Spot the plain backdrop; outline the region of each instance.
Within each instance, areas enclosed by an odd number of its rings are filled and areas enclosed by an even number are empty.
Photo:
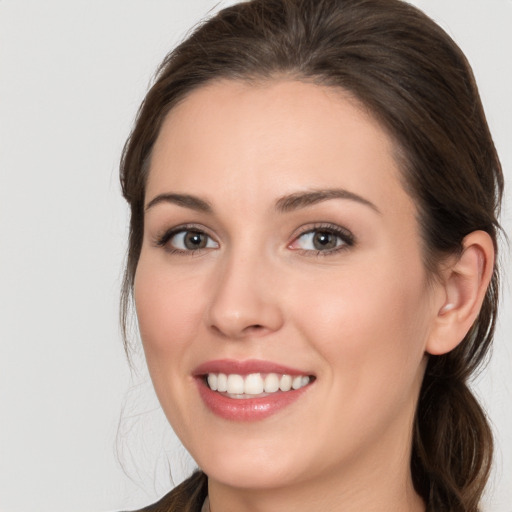
[[[117,172],[120,153],[139,104],[161,59],[204,15],[229,3],[201,0],[0,0],[0,512],[95,512],[135,508],[151,502],[170,488],[169,471],[177,483],[194,467],[164,421],[143,368],[131,376],[123,351],[118,325],[118,300],[127,231],[127,210],[120,196]],[[473,64],[490,124],[510,188],[512,184],[512,2],[508,0],[415,0],[455,38]],[[495,470],[485,506],[488,512],[512,512],[512,314],[510,283],[510,250],[504,245],[501,258],[505,270],[502,309],[492,362],[474,385],[493,422],[497,443]],[[507,189],[502,223],[512,233],[512,195]],[[140,356],[135,354],[135,366],[144,368]]]

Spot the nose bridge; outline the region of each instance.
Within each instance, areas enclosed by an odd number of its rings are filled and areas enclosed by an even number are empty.
[[[218,333],[233,339],[242,338],[248,335],[261,335],[278,330],[282,323],[282,316],[278,301],[278,295],[272,284],[275,273],[271,259],[265,257],[262,252],[253,247],[231,247],[219,263],[217,274],[209,308],[207,321],[210,327]]]

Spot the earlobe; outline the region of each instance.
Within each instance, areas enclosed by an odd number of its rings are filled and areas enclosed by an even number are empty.
[[[475,231],[466,236],[463,241],[462,253],[449,262],[442,274],[442,303],[439,308],[425,350],[432,355],[440,355],[451,351],[462,341],[477,318],[493,273],[494,265],[494,246],[490,235],[483,231]]]

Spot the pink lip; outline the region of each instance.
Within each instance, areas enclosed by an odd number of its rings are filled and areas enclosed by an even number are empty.
[[[297,390],[292,390],[285,392],[277,392],[262,397],[246,399],[234,399],[210,389],[205,381],[204,376],[209,373],[221,373],[247,375],[251,373],[273,373],[295,375],[310,375],[307,372],[266,361],[254,360],[241,361],[229,360],[217,360],[204,363],[195,369],[193,373],[196,378],[199,393],[203,401],[210,411],[221,418],[231,421],[245,421],[245,422],[262,420],[284,409],[299,399],[312,385],[308,385]]]
[[[246,375],[253,373],[267,373],[288,374],[293,376],[300,375],[311,375],[306,371],[296,369],[272,362],[260,360],[249,360],[241,361],[226,359],[206,362],[197,367],[193,372],[193,376],[201,376],[210,373],[220,373]]]

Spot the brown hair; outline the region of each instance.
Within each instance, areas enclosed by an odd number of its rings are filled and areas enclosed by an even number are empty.
[[[283,74],[293,78],[345,89],[361,101],[395,140],[405,186],[417,204],[423,240],[425,265],[434,276],[442,255],[459,251],[464,237],[472,231],[483,230],[490,234],[497,249],[498,215],[503,187],[501,167],[487,124],[472,71],[463,53],[448,35],[421,11],[400,0],[255,0],[228,7],[200,26],[163,61],[154,84],[140,108],[134,128],[124,148],[120,174],[123,193],[131,208],[129,249],[122,296],[122,319],[124,328],[143,236],[143,206],[150,155],[162,122],[169,110],[195,89],[211,81],[224,78],[238,80],[268,79]],[[466,384],[484,360],[492,341],[498,303],[498,273],[496,267],[480,313],[463,342],[449,354],[430,356],[420,395],[414,427],[411,468],[415,488],[428,505],[429,510],[457,512],[476,512],[490,469],[492,454],[492,436],[485,415]]]

